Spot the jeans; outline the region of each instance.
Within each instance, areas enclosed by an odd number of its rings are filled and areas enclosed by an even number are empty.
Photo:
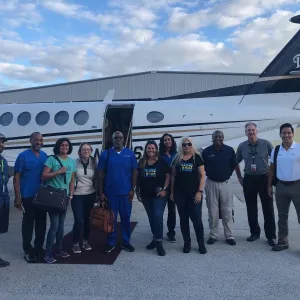
[[[47,255],[51,256],[52,254],[53,247],[55,238],[56,238],[56,243],[57,251],[59,252],[62,250],[64,234],[64,223],[66,216],[66,212],[62,213],[57,213],[49,212],[50,224],[51,222],[50,227],[48,232],[46,244],[46,255]]]
[[[89,235],[90,231],[90,222],[89,224],[90,215],[92,208],[93,208],[96,197],[96,193],[92,193],[94,194],[84,195],[74,195],[74,196],[71,202],[71,205],[74,217],[73,234],[73,240],[74,244],[78,243],[79,242],[82,226],[82,222],[83,224],[83,240],[88,240]]]
[[[167,202],[168,210],[167,224],[168,230],[169,235],[171,235],[175,236],[176,218],[176,207],[175,202],[168,198]]]
[[[166,205],[167,201],[168,200],[157,197],[153,197],[155,198],[148,198],[142,199],[142,202],[145,208],[149,221],[152,234],[155,241],[162,241],[163,237],[163,218],[164,212]]]
[[[114,232],[111,233],[107,235],[107,244],[110,245],[116,245],[117,222],[117,219],[119,212],[122,226],[122,238],[123,244],[129,244],[131,235],[130,219],[131,215],[132,207],[132,202],[128,200],[128,195],[113,195],[107,194],[108,202],[108,204],[110,208],[114,213],[115,218],[114,227]]]
[[[259,193],[261,201],[262,208],[264,217],[264,227],[265,235],[267,239],[276,239],[276,229],[274,211],[273,203],[273,199],[269,197],[268,192],[268,175],[249,175],[245,174],[243,182],[243,187],[245,199],[246,204],[247,208],[248,221],[250,229],[251,234],[259,236],[261,231],[258,221],[257,197]]]
[[[33,233],[33,227],[35,231],[34,250],[35,252],[39,252],[42,250],[45,238],[47,216],[46,212],[37,208],[32,205],[33,198],[22,198],[22,204],[24,209],[23,213],[22,226],[22,231],[23,249],[25,254],[29,254],[33,250],[31,244]]]
[[[177,207],[180,219],[180,225],[183,238],[185,244],[191,244],[190,229],[189,222],[189,218],[192,221],[198,242],[204,239],[204,229],[202,219],[202,201],[196,205],[194,202],[195,193],[188,193],[176,190],[174,192],[174,197]]]

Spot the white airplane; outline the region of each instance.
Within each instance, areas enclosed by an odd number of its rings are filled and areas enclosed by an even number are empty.
[[[54,142],[61,137],[66,137],[70,139],[74,147],[72,156],[76,158],[78,146],[83,142],[89,142],[96,150],[93,155],[98,155],[103,150],[111,146],[111,136],[114,131],[119,130],[124,134],[126,141],[126,146],[132,148],[136,154],[137,160],[142,154],[143,148],[147,140],[152,139],[158,141],[164,133],[171,133],[177,142],[183,136],[191,136],[197,148],[208,146],[211,142],[211,136],[214,130],[223,130],[226,141],[245,136],[244,127],[247,122],[252,121],[257,124],[260,132],[266,132],[276,129],[283,123],[288,122],[294,125],[300,123],[300,29],[291,40],[267,67],[253,84],[225,88],[178,96],[147,101],[132,100],[118,101],[113,100],[114,90],[110,90],[103,101],[87,102],[12,104],[1,104],[1,123],[6,122],[9,126],[0,126],[0,132],[8,137],[5,154],[11,166],[19,153],[29,147],[29,137],[32,132],[39,131],[44,135],[44,151],[51,155]],[[300,16],[296,16],[290,20],[295,23],[300,23]],[[23,123],[21,127],[17,122],[17,119]]]

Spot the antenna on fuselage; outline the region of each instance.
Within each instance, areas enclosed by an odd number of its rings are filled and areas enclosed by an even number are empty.
[[[114,97],[115,89],[112,89],[108,91],[103,101],[104,102],[112,102],[112,101]]]

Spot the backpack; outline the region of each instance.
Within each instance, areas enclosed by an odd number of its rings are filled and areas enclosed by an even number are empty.
[[[274,164],[273,162],[274,167],[274,171],[272,183],[272,184],[275,188],[278,182],[277,173],[277,158],[280,147],[280,145],[278,145],[275,147],[274,156]]]

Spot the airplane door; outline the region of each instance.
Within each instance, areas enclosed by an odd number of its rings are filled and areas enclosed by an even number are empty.
[[[132,131],[133,115],[134,105],[117,105],[109,104],[106,108],[103,118],[103,124],[102,147],[102,151],[107,149],[113,146],[112,135],[114,132],[119,131],[123,133],[124,139],[124,146],[132,149]]]

